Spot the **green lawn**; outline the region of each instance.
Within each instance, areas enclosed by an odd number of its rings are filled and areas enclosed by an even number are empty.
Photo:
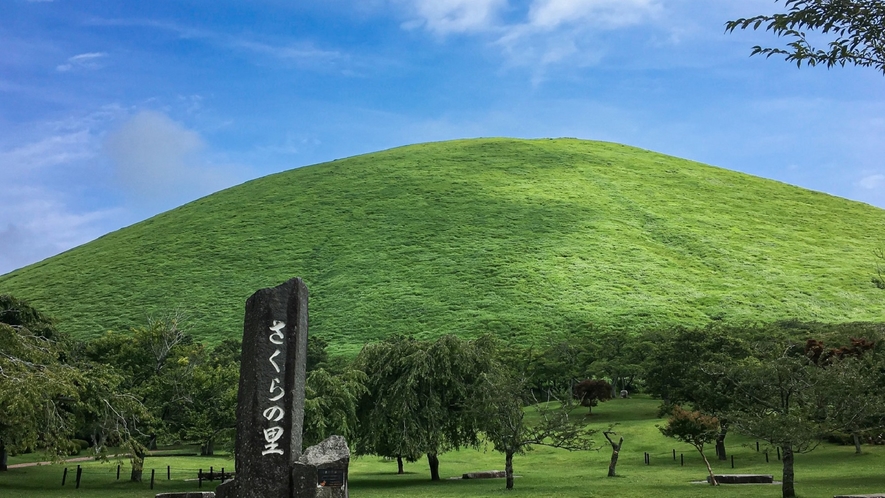
[[[469,471],[503,469],[503,456],[493,451],[464,450],[441,455],[442,482],[431,483],[424,461],[406,465],[406,475],[396,475],[396,462],[370,457],[357,458],[351,463],[350,479],[351,494],[354,498],[435,496],[459,498],[513,496],[540,497],[599,497],[652,498],[656,496],[692,497],[780,497],[780,487],[776,485],[725,485],[715,488],[694,482],[706,478],[706,470],[696,450],[661,436],[654,425],[662,422],[654,417],[658,401],[640,397],[626,400],[613,400],[597,407],[589,420],[594,427],[607,428],[611,422],[619,422],[615,429],[626,438],[618,467],[620,478],[606,478],[610,449],[606,446],[597,451],[571,453],[566,451],[540,447],[524,456],[517,456],[514,461],[517,477],[513,493],[505,493],[503,480],[445,480]],[[147,458],[145,477],[149,480],[151,468],[156,470],[155,490],[150,490],[148,481],[139,484],[126,482],[127,469],[124,464],[122,480],[115,480],[115,464],[85,463],[81,489],[75,491],[73,477],[76,464],[71,464],[67,484],[61,488],[62,464],[11,470],[0,476],[0,497],[53,498],[86,496],[102,498],[148,498],[159,492],[197,490],[196,472],[199,467],[231,468],[233,462],[225,457],[183,457],[165,456]],[[796,486],[799,496],[806,498],[828,498],[841,493],[868,493],[885,491],[885,447],[864,447],[865,454],[856,457],[851,446],[823,445],[811,453],[796,456]],[[774,453],[767,464],[763,453],[755,451],[755,442],[731,435],[727,449],[735,456],[735,470],[726,462],[713,461],[714,470],[721,473],[769,473],[780,479],[781,466]],[[172,468],[172,481],[166,481],[166,465]],[[650,465],[644,465],[644,452],[651,453]],[[684,468],[678,460],[680,453],[686,458]],[[202,489],[214,489],[214,484],[206,483]],[[672,458],[672,449],[677,451],[677,461]]]
[[[717,319],[732,322],[796,318],[807,321],[885,321],[884,293],[871,283],[885,219],[881,209],[780,183],[618,144],[567,139],[545,140],[475,139],[408,146],[292,170],[258,179],[198,200],[0,278],[0,291],[26,300],[58,319],[58,328],[83,339],[144,324],[146,315],[181,308],[194,319],[187,332],[210,345],[226,338],[241,338],[244,300],[257,289],[276,285],[294,276],[302,276],[311,290],[311,333],[328,340],[331,352],[353,355],[366,343],[398,333],[432,338],[450,332],[466,338],[491,331],[511,342],[534,344],[556,331],[586,330],[586,324],[631,329],[672,325],[700,326]]]

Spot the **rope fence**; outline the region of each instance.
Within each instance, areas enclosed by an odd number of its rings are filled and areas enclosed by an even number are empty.
[[[154,489],[155,482],[159,480],[191,482],[196,481],[198,489],[203,487],[203,481],[217,481],[224,482],[233,478],[235,473],[226,471],[224,466],[217,470],[211,465],[208,469],[200,468],[194,468],[174,467],[168,465],[164,468],[142,469],[143,481],[148,472],[150,473],[150,489]],[[99,475],[105,483],[109,473],[117,480],[121,480],[122,465],[118,464],[114,468],[108,469],[99,469],[77,465],[76,469],[64,467],[61,478],[61,486],[69,485],[69,481],[73,481],[75,488],[79,490],[85,474],[90,481],[98,480]]]
[[[718,455],[706,455],[711,463],[726,464],[730,462],[730,468],[735,469],[735,455],[731,454],[727,460],[718,460]],[[772,461],[768,448],[760,448],[760,444],[757,440],[755,444],[756,452],[761,453],[765,463],[771,463]],[[672,462],[678,462],[680,466],[685,466],[686,455],[680,451],[677,458],[677,451],[674,447],[672,450]],[[652,454],[648,452],[643,452],[643,463],[648,466],[652,465]],[[776,461],[780,461],[782,457],[780,447],[775,447],[776,451]],[[750,465],[761,462],[753,458],[743,458]],[[700,460],[700,456],[695,452],[689,453],[692,457],[696,456]]]

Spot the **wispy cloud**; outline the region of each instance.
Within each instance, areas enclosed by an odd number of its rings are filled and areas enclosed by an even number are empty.
[[[95,143],[88,130],[78,130],[71,132],[51,135],[34,142],[23,144],[9,150],[0,150],[0,164],[9,165],[8,174],[23,174],[34,170],[78,160],[87,159],[95,156]]]
[[[512,67],[530,67],[542,74],[546,66],[562,63],[584,66],[596,64],[607,54],[608,43],[601,37],[604,33],[659,21],[664,10],[660,0],[533,0],[523,10],[506,0],[410,0],[398,3],[405,5],[410,19],[402,24],[403,29],[423,29],[439,37],[462,35],[482,36],[506,58],[506,65]]]
[[[885,187],[885,174],[874,174],[863,177],[860,181],[856,182],[860,187],[868,190],[873,190],[877,189],[881,187]]]
[[[134,221],[242,181],[250,169],[215,164],[207,158],[209,152],[200,134],[155,111],[146,111],[130,115],[128,110],[115,105],[108,105],[86,114],[53,121],[46,121],[14,129],[0,129],[0,170],[3,174],[0,184],[0,274],[37,261],[90,240]],[[106,131],[122,121],[112,133]],[[186,98],[179,106],[189,105]]]
[[[538,30],[553,30],[565,24],[577,24],[584,25],[588,29],[615,29],[638,24],[644,22],[659,12],[661,8],[657,0],[534,0],[529,9],[527,23],[523,25]]]
[[[413,29],[421,27],[438,35],[444,36],[453,33],[462,33],[486,31],[494,27],[498,21],[498,14],[502,8],[507,7],[507,0],[414,0],[411,5],[413,18],[402,25],[405,29]]]
[[[239,38],[231,38],[227,41],[230,47],[260,54],[269,55],[281,59],[301,61],[321,60],[330,61],[342,59],[343,55],[340,51],[319,49],[308,43],[285,45],[276,45]]]
[[[102,52],[92,52],[90,53],[85,53],[73,56],[67,59],[66,63],[57,66],[56,70],[60,72],[65,72],[77,69],[82,69],[93,70],[102,68],[101,60],[109,54]]]
[[[80,212],[76,212],[66,203],[58,200],[58,192],[53,192],[41,187],[1,186],[0,193],[3,199],[0,203],[5,214],[3,223],[0,227],[0,274],[36,262],[70,248],[87,242],[105,233],[110,228],[105,224],[111,220],[120,219],[121,212],[116,209],[106,209]]]
[[[119,228],[122,218],[120,210],[115,208],[91,208],[83,205],[81,196],[86,192],[94,193],[100,189],[101,168],[97,166],[100,148],[102,126],[113,120],[120,109],[110,106],[91,113],[3,130],[0,146],[0,169],[3,173],[3,180],[0,184],[0,274],[39,260],[93,239],[111,229]]]
[[[348,55],[339,50],[318,48],[311,41],[305,41],[282,43],[273,43],[256,39],[245,35],[229,34],[172,22],[144,19],[92,19],[89,24],[103,26],[132,26],[149,28],[169,32],[183,39],[200,40],[218,47],[235,51],[267,56],[291,62],[313,63],[338,61],[348,58]]]

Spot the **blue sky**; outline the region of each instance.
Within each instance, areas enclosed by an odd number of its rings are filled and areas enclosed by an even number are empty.
[[[778,11],[782,4],[767,0],[299,0],[109,2],[84,0],[0,1],[0,275],[218,190],[278,171],[411,143],[470,137],[572,137],[620,142],[885,207],[885,76],[868,68],[798,68],[781,60],[749,56],[751,46],[779,43],[766,32],[723,33],[726,20]]]

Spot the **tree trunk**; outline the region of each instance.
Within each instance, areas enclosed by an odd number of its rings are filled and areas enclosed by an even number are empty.
[[[610,441],[612,448],[612,453],[609,466],[608,473],[608,477],[616,477],[616,467],[619,457],[619,453],[623,443],[623,438],[620,438],[619,443],[616,444]]]
[[[210,439],[204,443],[201,447],[201,456],[214,456],[214,439]]]
[[[94,453],[97,455],[101,454],[105,450],[106,434],[101,432],[97,432],[92,435],[93,442],[94,448]]]
[[[130,480],[136,482],[141,482],[142,480],[143,469],[145,457],[145,453],[138,451],[140,452],[134,452],[131,457],[131,461],[132,467],[130,476]]]
[[[398,470],[397,474],[404,474],[404,469],[403,460],[401,456],[397,456],[397,462]]]
[[[862,452],[861,443],[859,435],[855,432],[852,433],[853,440],[855,447],[855,453],[857,454],[861,454]]]
[[[727,460],[726,450],[724,441],[727,435],[727,428],[726,424],[721,424],[719,433],[716,440],[716,453],[719,460],[723,461]]]
[[[148,449],[152,451],[157,449],[157,435],[153,434],[152,434],[149,441],[148,445]]]
[[[439,461],[438,457],[436,453],[427,453],[428,464],[429,464],[431,476],[431,481],[440,481],[439,468]]]
[[[794,456],[791,444],[784,444],[781,446],[782,450],[783,474],[782,483],[782,498],[795,498],[794,479]]]
[[[8,457],[6,448],[4,443],[0,440],[0,471],[8,471]]]
[[[513,489],[514,480],[512,460],[513,460],[513,452],[508,450],[505,454],[505,466],[506,488],[508,491]]]
[[[720,484],[716,480],[713,471],[709,462],[703,451],[702,447],[696,447],[698,450],[708,470],[710,483],[713,486],[717,486]]]

